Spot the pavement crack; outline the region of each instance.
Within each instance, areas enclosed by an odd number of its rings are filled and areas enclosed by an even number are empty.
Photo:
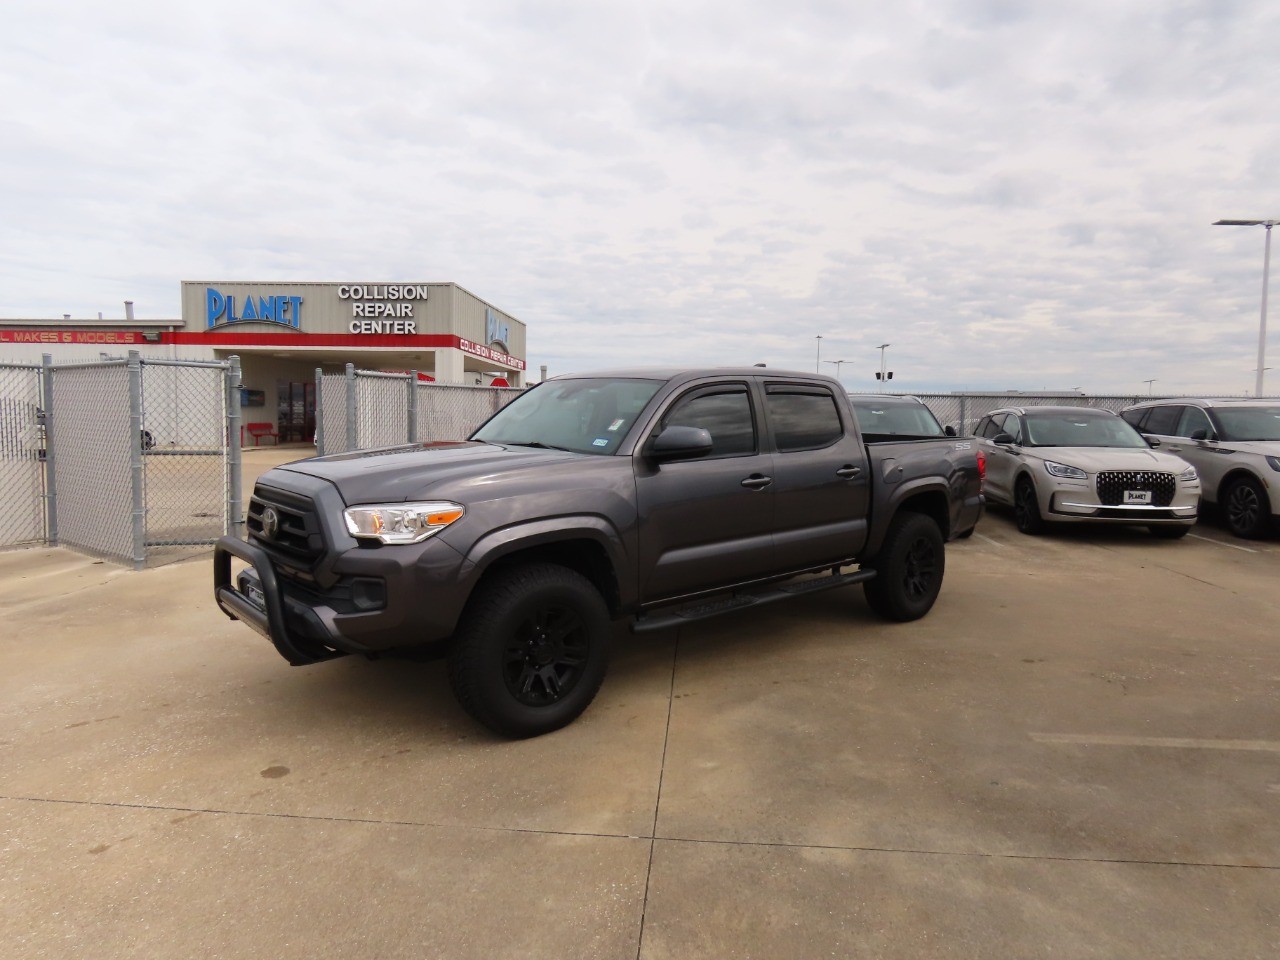
[[[668,701],[668,713],[664,735],[664,739],[652,829],[649,839],[650,843],[637,947],[636,960],[640,960],[642,952],[648,901],[652,874],[652,869],[657,836],[657,831],[666,761],[675,696],[674,691],[678,658],[679,630],[677,630],[673,648],[671,674]]]

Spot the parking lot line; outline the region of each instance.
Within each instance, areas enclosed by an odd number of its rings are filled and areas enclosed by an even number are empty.
[[[1280,753],[1280,741],[1229,739],[1167,738],[1114,735],[1099,735],[1032,733],[1028,736],[1036,742],[1106,746],[1116,746],[1253,751]]]
[[[975,531],[975,536],[980,539],[988,543],[1001,547],[1005,546],[1005,544],[991,538]]]
[[[1206,542],[1212,543],[1220,546],[1227,547],[1251,553],[1258,553],[1259,551],[1249,548],[1241,546],[1236,544],[1228,543],[1214,539],[1201,536],[1194,534],[1188,534],[1189,537]]]

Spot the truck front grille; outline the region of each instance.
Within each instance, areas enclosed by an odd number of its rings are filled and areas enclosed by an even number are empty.
[[[255,490],[247,511],[246,524],[250,539],[280,558],[310,568],[324,553],[324,541],[314,504],[309,498],[259,486]]]
[[[1151,506],[1167,507],[1172,503],[1176,489],[1176,480],[1173,474],[1148,471],[1103,471],[1098,474],[1096,485],[1099,502],[1105,505],[1121,505],[1126,490],[1149,491],[1152,495]]]

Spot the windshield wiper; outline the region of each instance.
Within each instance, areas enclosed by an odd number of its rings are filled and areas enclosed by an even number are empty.
[[[523,442],[509,441],[502,441],[503,445],[510,446],[521,446],[542,449],[551,449],[566,452],[575,452],[568,448],[549,444],[539,441],[527,441]]]

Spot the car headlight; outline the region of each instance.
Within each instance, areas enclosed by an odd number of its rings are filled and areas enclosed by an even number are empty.
[[[1045,468],[1050,475],[1061,478],[1076,479],[1087,479],[1087,474],[1085,471],[1075,467],[1051,461],[1044,461]]]
[[[1280,457],[1274,456],[1266,456],[1266,460],[1270,467],[1275,470],[1280,471]]]
[[[348,531],[356,538],[377,540],[385,544],[408,544],[421,542],[462,517],[465,511],[462,505],[446,501],[406,503],[356,506],[346,509],[344,515]]]
[[[1193,482],[1198,480],[1198,475],[1194,467],[1189,467],[1178,476],[1178,481]]]

